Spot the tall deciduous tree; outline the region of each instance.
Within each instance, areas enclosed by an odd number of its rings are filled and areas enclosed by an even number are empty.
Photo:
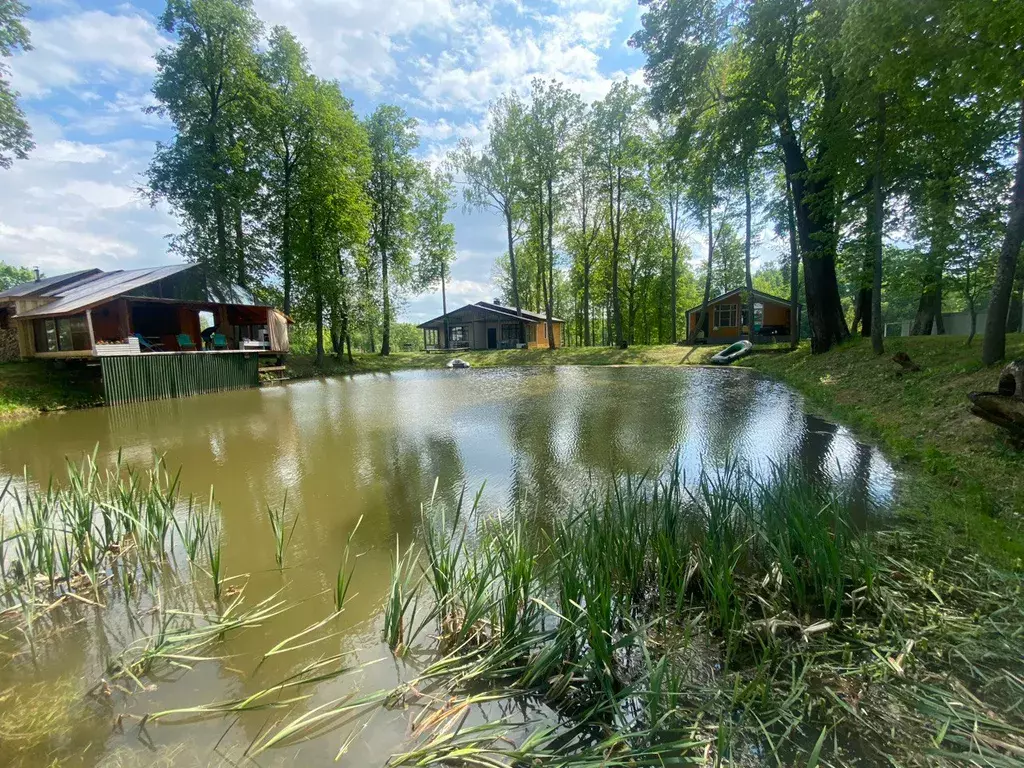
[[[392,291],[407,284],[410,276],[410,252],[415,225],[413,214],[414,191],[420,169],[412,154],[418,143],[414,120],[408,117],[400,107],[382,104],[365,123],[372,157],[372,170],[367,187],[372,206],[370,246],[378,261],[381,275],[382,329],[380,355],[390,355],[390,327],[392,319]]]
[[[222,274],[234,274],[237,256],[233,256],[229,233],[231,210],[242,202],[230,198],[243,188],[232,176],[245,164],[238,155],[246,150],[237,140],[242,133],[248,132],[257,75],[256,41],[261,27],[248,0],[169,0],[160,24],[177,38],[173,44],[156,55],[157,73],[152,90],[158,103],[152,110],[170,119],[177,133],[170,144],[158,143],[147,175],[153,196],[166,198],[182,220],[189,237],[185,241],[196,250],[186,255],[203,263],[211,263]]]
[[[564,226],[566,247],[571,256],[580,281],[581,297],[578,315],[581,321],[581,345],[592,346],[594,342],[591,316],[593,303],[592,286],[598,250],[597,245],[604,218],[600,194],[600,171],[595,143],[595,130],[593,114],[588,112],[576,125],[567,150],[568,158],[567,210]]]
[[[10,167],[14,159],[25,159],[33,146],[29,125],[18,102],[18,93],[13,90],[9,81],[10,70],[5,60],[18,50],[26,51],[31,49],[29,32],[21,21],[28,9],[20,0],[0,0],[0,169],[5,169]]]
[[[620,258],[623,241],[624,217],[641,185],[641,179],[645,168],[644,135],[647,117],[641,90],[624,80],[613,84],[607,96],[595,105],[596,138],[600,153],[604,202],[607,212],[606,223],[611,242],[611,249],[609,266],[612,320],[615,346],[625,349],[628,345],[623,330],[619,281]]]
[[[261,58],[260,67],[263,85],[256,107],[258,115],[259,143],[262,154],[268,228],[272,237],[277,243],[277,264],[282,278],[283,308],[286,315],[292,311],[294,236],[301,213],[297,208],[299,176],[306,161],[316,162],[307,156],[315,145],[309,140],[317,92],[316,82],[310,71],[306,52],[293,35],[284,27],[275,27],[271,33],[268,49]]]
[[[465,194],[467,205],[491,209],[501,216],[505,224],[512,299],[518,316],[522,318],[522,302],[517,265],[516,242],[519,237],[523,214],[527,158],[525,140],[526,109],[515,91],[498,98],[491,106],[489,113],[490,130],[488,143],[480,154],[475,153],[468,142],[462,142],[453,156],[453,161],[465,177],[466,183]],[[525,326],[520,322],[520,342],[525,341]]]
[[[442,300],[442,311],[444,318],[444,347],[449,349],[449,337],[446,295],[447,280],[456,255],[455,226],[445,218],[453,206],[454,186],[450,176],[442,170],[424,168],[417,188],[415,205],[416,227],[416,246],[419,254],[418,269],[420,285],[428,290],[440,285]]]

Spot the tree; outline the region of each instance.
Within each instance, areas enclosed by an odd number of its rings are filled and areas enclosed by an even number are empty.
[[[152,198],[165,198],[181,217],[187,235],[177,243],[190,249],[185,255],[207,265],[213,252],[212,266],[224,275],[236,273],[228,231],[232,205],[241,207],[247,203],[229,198],[247,187],[232,177],[244,164],[245,145],[239,138],[248,132],[257,80],[256,40],[261,28],[248,0],[169,0],[160,25],[176,37],[176,42],[156,55],[157,69],[153,90],[158,105],[149,109],[171,120],[177,133],[170,144],[159,142],[147,173]]]
[[[257,102],[261,159],[265,177],[265,191],[268,228],[278,244],[277,264],[282,278],[283,310],[286,315],[291,313],[293,279],[293,235],[298,225],[297,220],[301,214],[295,204],[298,194],[298,178],[309,153],[315,145],[309,138],[317,89],[315,79],[310,72],[306,51],[289,31],[281,26],[272,30],[267,51],[261,56],[260,69],[263,87]]]
[[[316,82],[300,144],[301,155],[309,160],[298,167],[295,205],[299,215],[299,245],[295,266],[298,286],[310,307],[316,327],[316,363],[322,366],[325,354],[324,339],[325,313],[341,303],[343,284],[341,254],[353,249],[366,240],[370,216],[370,205],[365,190],[372,166],[367,135],[336,83]]]
[[[454,224],[445,221],[446,215],[453,208],[452,199],[454,188],[451,178],[445,171],[425,168],[417,186],[415,207],[416,223],[416,241],[419,253],[418,271],[420,285],[428,290],[440,284],[442,299],[442,311],[444,318],[444,348],[449,349],[449,339],[446,296],[446,280],[456,255],[455,232]]]
[[[531,185],[536,190],[539,207],[536,219],[540,258],[539,266],[549,348],[554,349],[553,316],[555,252],[554,243],[556,186],[561,192],[562,180],[569,164],[568,149],[572,135],[583,119],[584,107],[579,96],[557,81],[544,82],[536,78],[531,85],[531,102],[527,126],[529,159],[527,163]]]
[[[5,60],[18,50],[27,51],[31,49],[29,32],[22,22],[28,8],[18,0],[0,0],[0,169],[9,168],[15,159],[25,159],[34,146],[28,123],[18,101],[19,94],[11,88],[9,81],[10,71]]]
[[[610,266],[612,323],[614,328],[614,340],[617,347],[624,349],[629,345],[624,337],[619,292],[619,262],[622,245],[623,218],[640,186],[640,180],[645,166],[643,133],[646,119],[641,89],[624,80],[613,84],[605,99],[597,103],[594,108],[605,201],[608,215],[606,222],[611,241]]]
[[[24,267],[13,265],[0,261],[0,291],[6,290],[16,285],[34,280],[36,276],[32,270]]]
[[[381,273],[382,319],[381,356],[390,355],[390,324],[392,320],[392,290],[405,284],[409,278],[409,255],[415,223],[413,215],[413,198],[419,168],[411,153],[419,143],[415,130],[415,120],[408,118],[401,108],[391,105],[381,105],[365,123],[372,157],[372,170],[367,188],[372,206],[370,245],[379,262]]]
[[[580,315],[582,319],[582,345],[591,346],[595,343],[591,321],[592,301],[592,284],[597,254],[597,241],[602,231],[603,211],[599,194],[600,171],[595,143],[595,130],[593,114],[588,112],[575,126],[568,149],[568,182],[567,189],[568,213],[564,226],[566,246],[578,271],[582,294]]]
[[[505,224],[512,300],[518,316],[523,317],[515,244],[519,236],[526,174],[526,157],[524,141],[525,108],[515,91],[498,98],[489,108],[490,128],[488,143],[481,154],[477,155],[468,142],[463,141],[452,157],[453,162],[466,178],[465,200],[469,206],[492,209],[501,215]],[[520,342],[525,341],[525,324],[520,322]]]
[[[670,296],[671,328],[670,341],[674,344],[678,342],[678,302],[679,264],[684,230],[683,221],[683,206],[686,186],[683,168],[675,152],[674,139],[674,131],[667,122],[662,121],[654,149],[657,158],[653,186],[666,211],[670,257]]]

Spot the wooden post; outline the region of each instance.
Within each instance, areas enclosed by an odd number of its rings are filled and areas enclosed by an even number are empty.
[[[427,352],[427,330],[425,327],[423,330],[424,352]]]
[[[118,300],[117,304],[119,333],[123,339],[127,339],[132,333],[131,324],[130,307],[128,301],[122,298]]]
[[[91,309],[86,309],[86,317],[88,330],[90,341],[90,348],[94,355],[96,350],[96,343],[92,319]]]

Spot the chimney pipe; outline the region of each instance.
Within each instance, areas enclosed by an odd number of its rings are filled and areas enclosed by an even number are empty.
[[[35,273],[35,281],[38,282],[41,280],[41,275],[39,267],[34,267]]]

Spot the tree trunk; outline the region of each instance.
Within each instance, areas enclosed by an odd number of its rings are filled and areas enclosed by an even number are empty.
[[[347,340],[349,344],[349,355],[351,361],[351,346],[349,338],[349,317],[348,292],[345,277],[344,259],[340,249],[337,258],[339,278],[340,306],[340,313],[339,346],[335,351],[339,361],[342,357],[343,349]]]
[[[323,366],[325,353],[324,342],[324,314],[323,293],[321,280],[323,276],[319,274],[320,269],[316,239],[316,232],[315,215],[311,205],[308,212],[309,235],[311,254],[311,261],[317,272],[314,286],[315,296],[316,328],[316,363],[319,368]]]
[[[590,268],[589,257],[585,251],[583,262],[583,344],[588,347],[593,345],[592,329],[590,319]],[[587,248],[586,243],[583,248]]]
[[[799,305],[799,253],[797,241],[794,206],[791,183],[787,172],[786,179],[788,225],[790,245],[790,335],[790,349],[796,349],[799,343],[800,328]]]
[[[678,309],[677,305],[678,263],[679,252],[678,243],[678,200],[674,204],[671,199],[669,204],[670,212],[671,267],[671,289],[670,293],[671,309],[671,344],[678,344],[678,330],[677,323]]]
[[[548,342],[549,349],[555,349],[555,343],[553,329],[553,312],[554,294],[553,263],[554,259],[553,250],[553,199],[552,180],[550,175],[547,180],[547,209],[548,231],[547,257],[548,281],[547,299],[545,308]]]
[[[235,231],[235,246],[236,278],[239,286],[246,287],[247,281],[245,267],[245,251],[244,242],[243,219],[240,201],[235,210],[235,219],[234,223]]]
[[[615,343],[618,348],[625,350],[628,346],[624,339],[622,329],[622,319],[618,283],[620,239],[621,233],[621,201],[622,187],[621,170],[616,169],[616,183],[612,185],[609,199],[610,217],[610,225],[612,229],[611,289],[612,312],[614,325]]]
[[[1022,331],[1022,312],[1024,312],[1024,268],[1018,258],[1018,262],[1015,280],[1007,317],[1007,333]]]
[[[283,313],[290,316],[291,308],[292,275],[291,266],[291,211],[290,188],[291,170],[286,153],[284,173],[283,208],[281,254],[283,291]]]
[[[931,251],[917,310],[911,331],[911,335],[930,335],[933,331],[933,324],[937,333],[943,333],[941,313],[942,295],[942,256],[945,246],[940,237],[933,237]]]
[[[1024,95],[1019,104],[1018,144],[1009,220],[1002,245],[989,307],[983,344],[983,363],[990,365],[1005,357],[1006,318],[1024,231]]]
[[[748,339],[753,342],[754,335],[754,300],[751,265],[752,215],[750,188],[749,168],[745,166],[744,171],[745,219],[745,273],[747,297],[746,304],[747,309]]]
[[[446,291],[446,282],[445,265],[442,259],[441,268],[441,280],[442,298],[443,320],[443,325],[445,337],[444,347],[446,350],[450,348],[449,343],[449,320],[447,316]]]
[[[873,199],[872,204],[873,218],[871,230],[873,258],[873,270],[871,316],[871,331],[872,347],[875,354],[880,355],[884,353],[884,345],[883,336],[884,326],[881,314],[881,292],[883,272],[883,237],[885,225],[883,162],[886,128],[886,106],[884,94],[879,99],[879,106],[875,160],[872,178],[872,187]]]
[[[967,347],[971,344],[976,334],[977,316],[975,303],[972,297],[968,296],[967,298],[969,315],[970,317],[970,330],[968,338],[966,342]]]
[[[791,180],[798,237],[803,262],[807,310],[811,331],[811,354],[823,353],[850,336],[841,302],[836,269],[834,214],[829,210],[822,210],[821,201],[831,199],[833,180],[828,174],[810,174],[801,146],[788,123],[788,118],[780,123],[780,141],[783,151],[787,172]]]
[[[389,276],[389,260],[386,251],[382,250],[381,254],[382,276],[382,332],[380,356],[390,356],[390,322],[391,318],[390,303]]]
[[[506,201],[504,208],[504,212],[506,224],[507,240],[513,297],[517,315],[520,319],[519,342],[524,344],[526,340],[525,329],[525,323],[522,319],[522,314],[520,297],[518,285],[518,276],[514,248],[514,237],[511,204]]]
[[[714,241],[713,224],[713,206],[709,204],[708,213],[708,244],[705,287],[702,305],[696,324],[691,333],[690,344],[695,343],[697,335],[703,328],[706,320],[711,291]],[[709,342],[710,332],[710,323],[708,323],[709,330],[705,337],[705,342]]]

